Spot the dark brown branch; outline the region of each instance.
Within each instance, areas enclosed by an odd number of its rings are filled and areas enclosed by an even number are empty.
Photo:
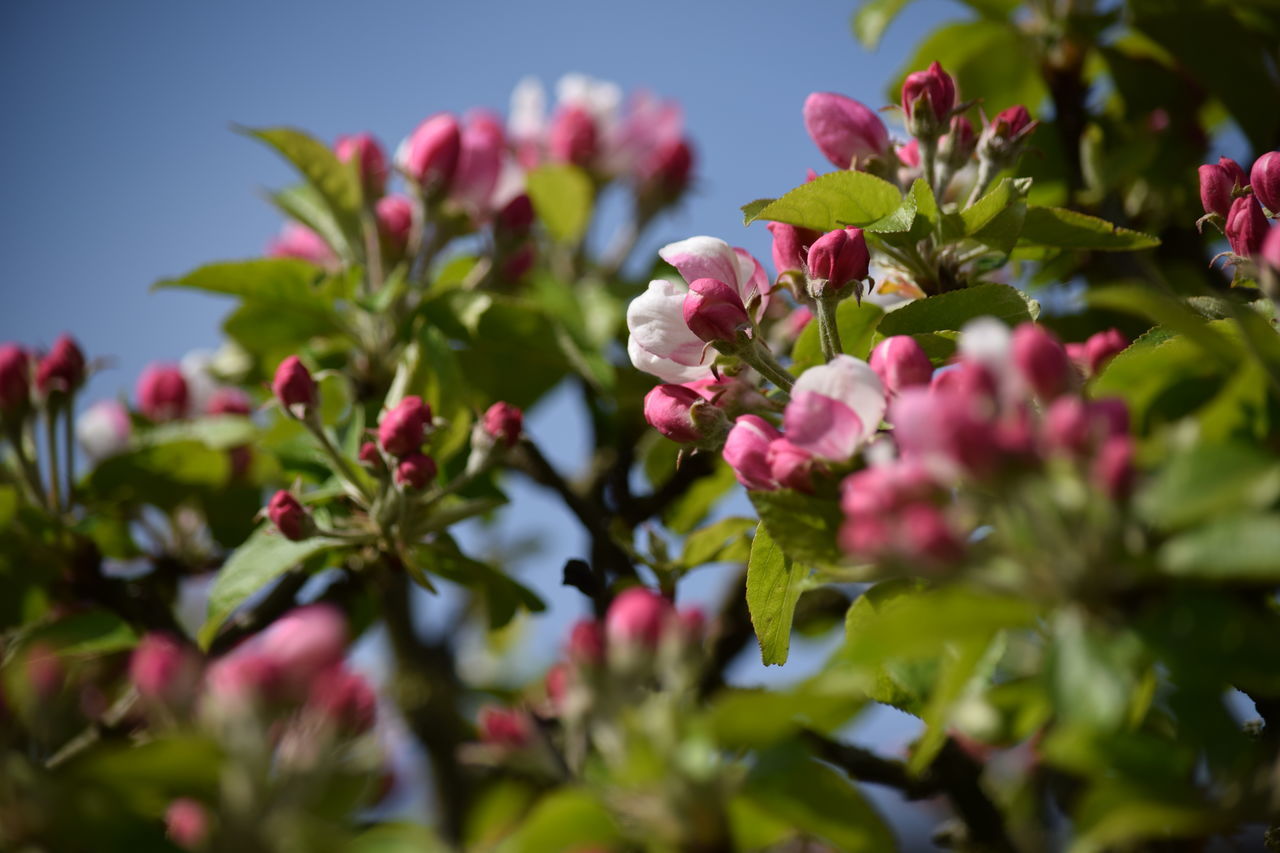
[[[700,479],[710,474],[714,469],[716,458],[714,453],[692,455],[684,459],[680,467],[650,495],[634,499],[622,508],[621,517],[629,526],[634,526],[658,514],[678,498],[682,496]]]

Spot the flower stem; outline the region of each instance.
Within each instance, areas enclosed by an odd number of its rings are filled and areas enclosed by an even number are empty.
[[[937,198],[940,194],[935,182],[935,175],[937,148],[937,136],[921,135],[918,139],[918,144],[921,160],[923,177]]]
[[[67,506],[70,507],[74,501],[75,480],[74,459],[75,446],[74,435],[75,401],[74,392],[69,392],[66,403],[64,423],[64,438],[66,477],[66,492]]]
[[[737,356],[787,395],[794,384],[794,379],[773,357],[768,351],[752,340],[734,352]]]
[[[840,298],[833,294],[820,296],[815,300],[817,309],[817,318],[819,325],[820,341],[825,361],[831,361],[836,355],[843,354],[843,347],[838,328],[837,313],[837,308]]]
[[[59,453],[57,444],[56,421],[56,411],[46,408],[43,413],[43,417],[45,428],[45,437],[49,460],[49,492],[51,509],[56,513],[61,512],[61,492],[59,462]]]
[[[346,458],[339,452],[315,414],[311,412],[302,421],[317,439],[326,454],[334,464],[341,478],[346,481],[348,485],[355,489],[363,500],[366,508],[372,505],[373,497]]]

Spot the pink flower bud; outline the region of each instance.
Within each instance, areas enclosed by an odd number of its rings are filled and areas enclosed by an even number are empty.
[[[700,644],[705,637],[707,625],[707,617],[701,608],[694,606],[679,609],[676,614],[676,622],[682,639],[686,642]]]
[[[525,244],[505,258],[500,267],[500,279],[510,284],[515,284],[521,281],[532,267],[536,259],[535,245],[531,242]]]
[[[529,196],[525,193],[520,193],[505,204],[497,214],[495,221],[495,231],[508,239],[516,239],[523,238],[529,231],[534,220],[534,210]]]
[[[1133,440],[1127,435],[1117,435],[1105,440],[1095,459],[1092,470],[1093,480],[1096,486],[1114,500],[1122,500],[1131,493],[1136,476],[1133,460],[1135,450]]]
[[[771,469],[767,459],[768,448],[771,442],[781,436],[780,432],[760,416],[747,414],[739,417],[727,437],[722,456],[733,470],[740,484],[750,490],[771,490],[778,487],[772,478]]]
[[[478,727],[481,740],[488,744],[507,749],[520,749],[532,745],[534,733],[532,720],[521,710],[503,708],[492,706],[485,706],[480,709],[478,716]]]
[[[957,115],[951,119],[948,132],[939,140],[938,151],[939,158],[949,164],[952,169],[958,170],[968,163],[977,147],[977,136],[972,124],[965,116]]]
[[[596,666],[603,662],[605,655],[605,634],[601,623],[593,619],[585,619],[575,623],[571,629],[567,646],[567,655],[570,661],[579,666]]]
[[[340,260],[335,252],[319,234],[307,227],[295,222],[286,222],[279,236],[269,243],[266,251],[267,257],[282,258],[293,258],[309,262],[323,268],[332,270],[338,267]]]
[[[190,798],[180,798],[172,801],[166,810],[165,819],[168,837],[179,847],[189,850],[194,850],[203,846],[210,829],[210,819],[207,809],[199,802]]]
[[[319,672],[311,681],[306,701],[307,707],[345,733],[360,734],[372,728],[376,717],[377,697],[364,677],[341,666],[333,666]]]
[[[477,218],[487,215],[492,195],[500,175],[506,140],[501,121],[489,111],[478,110],[468,114],[465,127],[461,132],[458,165],[450,190],[450,196]]]
[[[815,470],[821,466],[812,453],[791,443],[785,438],[777,438],[769,444],[766,454],[766,460],[769,466],[770,478],[784,488],[809,493],[813,492],[813,478]]]
[[[298,416],[317,404],[318,398],[317,386],[309,371],[298,356],[292,355],[283,360],[278,366],[273,379],[272,389],[277,399],[284,408],[293,415]]]
[[[904,388],[929,384],[933,373],[933,366],[927,354],[915,339],[907,335],[900,335],[887,338],[877,345],[870,355],[869,364],[879,377],[889,393],[894,395]]]
[[[264,655],[251,651],[238,650],[215,661],[206,671],[205,686],[208,694],[217,701],[231,705],[240,705],[279,694],[284,675],[279,664]]]
[[[189,395],[187,382],[181,370],[176,365],[160,364],[152,364],[143,371],[138,380],[136,391],[140,411],[152,421],[161,422],[182,418],[186,415]]]
[[[644,587],[630,587],[617,596],[610,605],[604,621],[608,647],[640,646],[651,649],[657,647],[667,623],[674,615],[670,602],[659,594]]]
[[[1280,227],[1272,227],[1268,232],[1259,255],[1261,259],[1261,263],[1271,268],[1275,273],[1280,274]]]
[[[996,377],[986,365],[967,359],[934,372],[929,389],[940,392],[955,393],[984,407],[993,406],[997,396],[998,384]]]
[[[687,140],[681,139],[668,139],[651,152],[639,163],[638,174],[642,194],[650,194],[663,201],[670,202],[680,197],[689,184],[694,162],[693,150]]]
[[[123,405],[115,400],[101,400],[89,407],[79,418],[76,425],[76,437],[88,456],[94,460],[100,460],[122,452],[128,448],[132,430],[132,425],[129,414]]]
[[[167,634],[151,633],[143,637],[131,656],[129,668],[130,679],[141,696],[148,699],[169,702],[180,700],[185,692],[194,688],[197,664],[188,650]]]
[[[940,509],[930,504],[918,503],[907,506],[903,511],[900,521],[899,547],[910,556],[933,564],[946,564],[955,562],[962,555],[963,545],[947,523]]]
[[[1128,435],[1130,428],[1130,413],[1126,402],[1122,398],[1101,398],[1088,404],[1089,416],[1096,432],[1105,438],[1117,435]]]
[[[206,413],[210,415],[235,415],[248,416],[252,409],[251,401],[246,393],[240,389],[231,387],[223,387],[217,389],[209,398],[206,404]]]
[[[431,457],[419,452],[415,452],[404,456],[396,467],[395,482],[399,485],[407,489],[419,491],[425,489],[430,482],[436,477],[437,471],[436,463]]]
[[[68,335],[64,334],[57,339],[48,354],[41,358],[36,371],[36,387],[41,394],[46,396],[53,392],[69,393],[77,389],[83,384],[86,374],[86,360],[77,343]]]
[[[1000,112],[990,122],[990,132],[993,137],[1007,141],[1012,141],[1029,131],[1034,123],[1026,107],[1022,105],[1015,105]]]
[[[556,663],[549,668],[544,678],[544,688],[547,695],[548,702],[553,712],[560,713],[563,709],[564,701],[569,688],[572,676],[568,665],[563,663]]]
[[[861,229],[849,228],[829,232],[820,237],[809,249],[807,257],[807,273],[810,280],[810,294],[817,297],[831,291],[842,292],[851,287],[860,288],[861,282],[867,278],[870,257],[866,241]]]
[[[1064,395],[1053,402],[1046,411],[1042,429],[1045,442],[1049,449],[1055,451],[1075,456],[1082,455],[1087,452],[1091,438],[1091,427],[1087,405],[1082,398],[1072,395]]]
[[[1070,361],[1065,349],[1054,334],[1044,326],[1034,323],[1023,323],[1014,330],[1011,341],[1011,354],[1013,362],[1022,378],[1041,400],[1052,400],[1067,389],[1072,372]]]
[[[808,96],[803,106],[803,119],[807,131],[824,156],[838,168],[847,169],[856,164],[860,165],[871,159],[884,157],[890,149],[890,141],[884,124],[875,112],[857,101],[839,94],[829,93],[813,93]]]
[[[693,417],[692,408],[696,405],[707,403],[704,397],[685,385],[663,384],[655,387],[645,396],[643,408],[644,416],[649,425],[669,439],[680,444],[693,444],[703,439],[706,435]]]
[[[417,452],[423,443],[427,426],[432,422],[432,410],[419,396],[407,396],[391,409],[384,412],[379,421],[378,434],[379,442],[384,450],[393,456],[400,457]]]
[[[461,133],[457,119],[449,113],[439,113],[424,120],[401,144],[396,153],[396,164],[407,176],[428,190],[438,192],[447,190],[453,180],[458,164],[461,148]]]
[[[1206,164],[1199,167],[1199,186],[1200,196],[1205,213],[1215,213],[1224,217],[1228,216],[1233,200],[1233,191],[1238,187],[1244,186],[1248,180],[1243,170],[1235,160],[1221,156],[1217,164]]]
[[[20,415],[26,411],[30,404],[31,360],[27,352],[15,344],[10,343],[0,346],[0,415],[5,416]]]
[[[505,402],[500,401],[493,404],[485,412],[482,419],[482,427],[487,435],[496,441],[508,447],[512,447],[519,442],[523,427],[523,414],[521,409]]]
[[[772,236],[772,256],[777,274],[781,276],[788,272],[802,273],[806,269],[809,248],[822,236],[819,232],[782,223],[770,222],[767,227]]]
[[[848,516],[890,516],[909,503],[932,500],[942,490],[924,466],[917,461],[909,459],[899,459],[887,465],[869,467],[846,477],[841,484],[841,508]]]
[[[1111,359],[1127,348],[1129,342],[1121,332],[1114,327],[1092,335],[1084,344],[1084,357],[1090,375],[1097,375]]]
[[[389,170],[384,152],[375,137],[369,132],[338,136],[334,148],[335,154],[339,160],[345,163],[353,160],[357,162],[362,185],[367,198],[371,199],[381,196],[385,190]]]
[[[388,248],[397,256],[403,254],[408,244],[413,224],[413,204],[405,197],[398,195],[390,195],[379,199],[376,204],[375,211],[379,232]]]
[[[942,68],[939,62],[934,61],[927,70],[914,72],[906,76],[901,93],[901,105],[907,118],[908,127],[921,120],[917,109],[922,106],[931,113],[934,126],[941,126],[948,118],[955,105],[956,91],[954,81]],[[912,135],[920,135],[915,130]]]
[[[348,636],[346,618],[336,606],[321,603],[307,605],[293,609],[267,627],[254,641],[253,650],[273,662],[279,667],[284,678],[295,686],[305,685],[318,674],[341,664],[345,656]]]
[[[580,106],[567,105],[560,108],[552,120],[548,133],[548,150],[552,159],[558,162],[568,163],[585,168],[589,167],[597,157],[599,146],[599,133],[595,120],[589,112]]]
[[[750,320],[740,295],[736,289],[721,281],[710,278],[701,278],[692,282],[683,302],[683,318],[690,331],[701,340],[708,342],[735,340],[740,330],[750,327]]]
[[[358,452],[358,460],[364,465],[372,470],[381,472],[386,470],[385,462],[377,446],[374,442],[364,442],[361,446]]]
[[[981,415],[985,400],[980,396],[968,395],[952,389],[934,390],[910,388],[898,394],[890,408],[890,419],[894,426],[894,439],[904,456],[917,458],[955,472],[965,472],[978,477],[985,477],[994,472],[1000,463],[1000,450],[991,422]]]
[[[1280,151],[1272,151],[1263,155],[1256,160],[1251,169],[1249,178],[1252,192],[1262,205],[1273,214],[1280,214]]]
[[[1225,232],[1232,252],[1242,257],[1251,257],[1260,250],[1267,233],[1269,226],[1263,210],[1253,195],[1236,198],[1232,203],[1226,219]]]
[[[278,490],[268,502],[267,516],[285,538],[295,542],[307,538],[311,535],[311,520],[306,511],[293,495],[288,490]]]
[[[920,167],[921,163],[918,140],[912,139],[903,145],[896,148],[895,152],[901,164],[908,169],[916,169]]]

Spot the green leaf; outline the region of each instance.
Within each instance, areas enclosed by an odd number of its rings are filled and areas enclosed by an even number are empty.
[[[599,846],[610,848],[622,840],[620,832],[608,810],[585,790],[565,787],[554,791],[538,802],[525,819],[519,831],[496,849],[501,853],[543,853],[547,851],[567,851]]]
[[[1219,515],[1266,508],[1280,498],[1280,460],[1249,445],[1235,443],[1216,445],[1196,444],[1173,456],[1136,498],[1135,505],[1149,523],[1167,530],[1181,527]]]
[[[777,200],[772,198],[761,198],[748,203],[740,207],[744,217],[744,225],[748,225],[756,219],[761,211]]]
[[[877,329],[878,336],[885,336],[959,330],[970,320],[985,316],[993,316],[1012,326],[1032,320],[1026,299],[1014,288],[1003,284],[985,283],[915,301],[885,315]]]
[[[863,704],[846,695],[826,694],[803,685],[792,690],[783,692],[758,688],[746,689],[726,689],[718,692],[707,712],[709,722],[715,733],[717,742],[723,746],[756,748],[773,744],[793,737],[802,729],[808,728],[823,732],[832,732],[846,722]]]
[[[295,542],[280,535],[270,523],[260,526],[243,545],[236,549],[220,570],[211,590],[205,623],[199,631],[198,639],[202,647],[208,647],[225,621],[235,609],[268,584],[298,565],[321,553],[348,546],[345,541],[321,537],[313,537]]]
[[[681,558],[682,565],[688,569],[693,569],[712,562],[727,562],[744,560],[749,556],[751,539],[747,535],[756,525],[755,520],[748,518],[730,517],[708,525],[692,532],[686,537]]]
[[[347,235],[343,233],[323,197],[309,184],[300,184],[268,195],[273,204],[284,214],[316,232],[335,251],[347,258],[354,256],[352,250],[348,243]]]
[[[865,173],[845,170],[826,174],[798,187],[763,207],[758,207],[759,202],[753,202],[743,208],[746,225],[758,220],[776,221],[824,232],[843,227],[863,227],[894,213],[902,203],[902,196],[898,189],[884,180]]]
[[[836,534],[844,519],[837,502],[791,490],[749,492],[750,498],[762,521],[768,529],[771,540],[777,543],[790,559],[808,566],[821,568],[841,565],[845,561],[836,541]]]
[[[1219,332],[1185,303],[1170,294],[1141,283],[1113,285],[1089,291],[1086,298],[1089,306],[1138,315],[1189,338],[1217,360],[1229,365],[1240,359],[1240,346]]]
[[[862,229],[868,232],[880,234],[905,234],[912,231],[917,212],[919,197],[915,192],[909,192],[894,211],[867,225]]]
[[[937,660],[905,661],[886,660],[876,667],[866,693],[872,699],[916,716],[920,716],[937,676]],[[853,643],[864,627],[875,622],[878,616],[902,597],[920,594],[927,588],[924,582],[917,579],[902,578],[882,581],[871,586],[856,598],[846,614],[845,635]]]
[[[1174,575],[1195,577],[1218,581],[1234,581],[1273,584],[1280,580],[1280,514],[1251,514],[1224,518],[1174,537],[1159,550],[1159,561],[1165,570]]]
[[[752,545],[747,575],[746,590],[747,604],[765,665],[783,664],[787,660],[792,620],[804,583],[810,571],[792,562],[772,540],[762,522],[757,529]]]
[[[1019,199],[1020,195],[1013,180],[1009,178],[1004,178],[972,205],[960,212],[959,217],[962,224],[962,236],[973,236],[985,228],[1012,204]]]
[[[324,274],[321,269],[305,261],[292,258],[259,258],[251,260],[219,262],[205,265],[179,278],[159,280],[151,289],[180,288],[202,290],[207,292],[244,298],[265,304],[290,305],[304,305],[327,304],[319,295],[317,284]]]
[[[820,837],[838,849],[850,853],[885,853],[898,849],[893,834],[881,817],[847,778],[829,766],[807,756],[798,749],[777,748],[761,755],[745,783],[744,792],[761,810],[781,817],[802,833]]]
[[[1028,206],[1018,246],[1029,246],[1077,250],[1130,251],[1151,248],[1160,245],[1160,240],[1154,236],[1120,227],[1104,220],[1074,211],[1058,208]]]
[[[567,164],[549,164],[537,168],[526,175],[526,188],[538,217],[554,240],[572,245],[581,241],[591,217],[594,201],[594,188],[590,177],[580,168]]]
[[[1055,618],[1048,666],[1056,719],[1067,725],[1080,725],[1096,731],[1115,730],[1125,724],[1141,671],[1141,646],[1134,635],[1117,632],[1106,632],[1087,623],[1084,614],[1075,608],[1062,611]]]
[[[854,35],[867,50],[875,50],[888,26],[893,20],[911,0],[865,0],[853,15],[851,24]]]
[[[709,515],[723,496],[738,483],[731,468],[722,461],[717,460],[710,475],[699,479],[685,494],[665,509],[661,515],[664,525],[674,533],[682,535],[689,533]]]
[[[520,608],[530,612],[543,612],[547,607],[539,596],[527,587],[489,564],[472,558],[463,553],[451,537],[440,533],[432,544],[419,547],[414,552],[416,568],[424,569],[460,585],[477,590],[483,597],[489,619],[489,630],[497,630],[508,624]]]
[[[875,331],[885,313],[882,308],[869,302],[858,303],[854,300],[846,300],[837,305],[837,324],[845,353],[864,360],[869,356]],[[798,337],[792,351],[791,373],[798,375],[808,368],[826,363],[820,347],[818,325],[815,319],[808,324]]]
[[[338,228],[351,246],[360,245],[360,210],[362,202],[362,191],[357,170],[352,165],[341,162],[328,145],[299,130],[285,127],[259,129],[242,128],[242,132],[269,145],[293,165],[322,199]]]
[[[379,823],[362,832],[344,848],[344,853],[449,853],[451,848],[437,837],[430,829],[418,823],[405,821],[399,822]]]
[[[258,429],[250,418],[236,415],[212,415],[189,420],[158,425],[139,434],[135,442],[138,447],[151,447],[178,441],[198,442],[212,449],[225,450],[253,443],[258,435]]]
[[[93,610],[72,615],[32,632],[24,638],[24,643],[43,642],[55,648],[62,657],[95,657],[132,648],[137,643],[138,637],[134,630],[117,615],[101,610]]]
[[[86,496],[95,501],[121,505],[150,504],[167,509],[173,508],[199,491],[223,489],[230,479],[231,469],[227,452],[207,447],[203,442],[175,440],[143,446],[105,459],[96,466],[85,481]]]

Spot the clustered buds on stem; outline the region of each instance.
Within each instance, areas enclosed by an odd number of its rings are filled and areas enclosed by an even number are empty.
[[[357,165],[366,199],[376,199],[384,194],[389,173],[386,158],[381,146],[373,135],[368,133],[359,133],[350,135],[339,136],[334,145],[334,151],[338,159],[343,162],[354,161]]]
[[[422,491],[434,479],[437,473],[437,467],[435,461],[429,456],[416,451],[403,456],[397,465],[395,473],[395,480],[397,484],[407,489],[415,491]]]
[[[266,515],[284,537],[292,541],[299,541],[310,537],[315,530],[311,517],[293,494],[286,490],[278,490],[269,501]]]
[[[430,406],[417,396],[407,396],[392,408],[384,412],[379,421],[378,432],[379,445],[389,454],[396,457],[402,457],[418,452],[425,439],[426,429],[432,422],[432,412]]]
[[[36,372],[36,388],[41,396],[52,401],[58,401],[77,390],[86,380],[86,360],[75,340],[65,333],[57,339],[49,352],[40,359]]]
[[[708,343],[736,341],[739,332],[750,328],[751,321],[741,297],[733,287],[721,281],[710,278],[700,278],[690,283],[683,305],[683,317],[688,328],[700,339]]]
[[[461,150],[461,131],[457,119],[449,113],[439,113],[424,120],[401,144],[396,153],[396,165],[404,174],[418,185],[429,200],[440,198],[448,191],[457,169]]]
[[[488,437],[498,444],[509,448],[514,446],[519,442],[523,429],[523,414],[522,410],[506,402],[500,401],[491,405],[482,416],[481,421],[482,428]]]
[[[1199,189],[1202,205],[1206,214],[1216,214],[1225,218],[1229,213],[1235,192],[1246,185],[1248,179],[1239,164],[1231,158],[1220,157],[1217,164],[1206,164],[1199,167]]]
[[[816,300],[832,296],[842,298],[850,294],[861,295],[861,283],[868,277],[870,257],[865,237],[861,229],[849,228],[828,232],[817,239],[808,250],[806,268],[808,283],[808,294]]]
[[[30,406],[31,360],[27,352],[16,344],[5,344],[0,347],[0,416],[7,420],[22,418]]]
[[[1232,202],[1226,218],[1225,233],[1232,252],[1243,258],[1249,258],[1260,251],[1269,229],[1266,217],[1256,198],[1252,195],[1246,195],[1237,198]]]

